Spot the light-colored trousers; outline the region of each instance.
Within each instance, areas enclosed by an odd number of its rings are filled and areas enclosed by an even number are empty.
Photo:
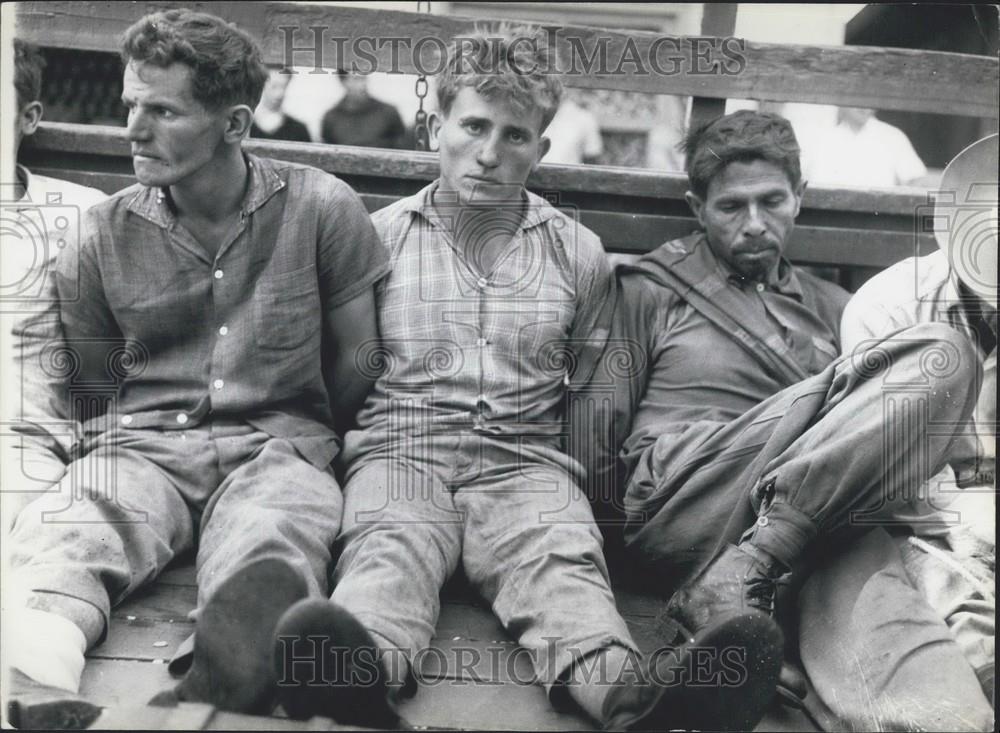
[[[57,493],[47,494],[27,506],[18,515],[10,537],[11,584],[27,592],[29,606],[62,614],[85,630],[90,646],[104,637],[111,607],[154,578],[178,555],[197,546],[197,572],[199,607],[232,573],[262,557],[284,558],[304,577],[315,595],[326,595],[331,547],[341,524],[342,494],[330,470],[317,468],[302,458],[289,441],[272,437],[240,421],[216,421],[184,430],[118,429],[103,434],[88,455],[70,464]]]
[[[389,439],[384,434],[356,431],[347,435],[343,457],[350,462],[346,481],[343,530],[339,541],[342,551],[335,571],[332,600],[358,617],[385,653],[400,654],[409,661],[429,644],[440,612],[439,590],[461,563],[470,584],[488,601],[501,623],[531,654],[537,679],[549,688],[566,673],[574,660],[615,644],[636,651],[625,621],[618,615],[599,536],[589,503],[572,476],[579,466],[544,438],[488,437],[468,431],[455,434]]]

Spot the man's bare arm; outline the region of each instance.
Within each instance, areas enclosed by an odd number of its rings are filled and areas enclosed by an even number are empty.
[[[370,347],[378,338],[374,288],[368,288],[361,294],[327,312],[324,326],[326,332],[324,340],[328,350],[324,363],[326,370],[325,374],[335,426],[341,435],[353,425],[355,416],[362,405],[374,382],[375,375],[368,369],[362,367],[365,361],[362,355],[362,350]]]

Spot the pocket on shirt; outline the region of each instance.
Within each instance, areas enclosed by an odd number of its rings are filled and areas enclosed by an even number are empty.
[[[257,283],[253,306],[258,347],[287,351],[301,348],[313,340],[318,346],[321,318],[316,269],[314,263],[303,268],[286,273],[262,275]]]

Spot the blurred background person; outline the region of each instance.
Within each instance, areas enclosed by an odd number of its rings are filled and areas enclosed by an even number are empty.
[[[302,122],[286,114],[283,110],[283,105],[287,88],[291,78],[290,72],[282,69],[271,69],[259,103],[254,113],[254,118],[251,129],[251,138],[262,139],[273,139],[306,142],[311,141],[308,130]]]
[[[812,184],[827,185],[844,185],[868,188],[881,188],[912,184],[927,176],[928,171],[903,131],[878,119],[873,109],[842,107],[838,111],[836,124],[822,135],[815,138],[815,143],[804,149],[802,172],[804,178]]]
[[[595,115],[576,101],[573,92],[568,90],[555,115],[544,134],[551,142],[550,149],[541,162],[561,164],[575,164],[594,163],[604,150],[599,124]]]
[[[684,172],[685,159],[680,144],[684,137],[691,100],[691,98],[669,95],[660,95],[657,99],[657,117],[647,136],[645,167],[662,171]]]
[[[386,148],[400,148],[406,145],[406,129],[396,108],[371,96],[368,89],[368,81],[366,76],[338,70],[338,76],[344,89],[344,97],[324,115],[321,125],[321,135],[324,143]]]

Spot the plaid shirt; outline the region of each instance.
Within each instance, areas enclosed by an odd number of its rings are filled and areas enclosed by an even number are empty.
[[[432,203],[437,181],[415,195],[399,201],[373,215],[373,222],[390,256],[391,271],[377,291],[383,352],[368,357],[388,364],[358,418],[359,427],[413,433],[466,427],[488,434],[555,434],[561,431],[563,395],[578,345],[590,336],[611,283],[610,269],[598,236],[539,197],[526,191],[526,211],[513,237],[488,273],[479,272],[452,240],[451,230],[462,227],[462,209],[439,192]],[[510,215],[520,217],[520,202]]]
[[[359,197],[344,182],[315,168],[247,155],[250,179],[235,237],[223,243],[213,259],[181,225],[161,190],[136,184],[88,211],[79,247],[69,247],[59,258],[57,279],[66,338],[121,340],[132,349],[108,360],[108,373],[115,400],[106,418],[91,421],[87,432],[101,431],[117,423],[127,428],[185,429],[215,417],[244,420],[269,435],[290,439],[302,454],[317,465],[327,465],[337,451],[321,357],[325,321],[332,310],[358,296],[386,273],[386,257]]]

